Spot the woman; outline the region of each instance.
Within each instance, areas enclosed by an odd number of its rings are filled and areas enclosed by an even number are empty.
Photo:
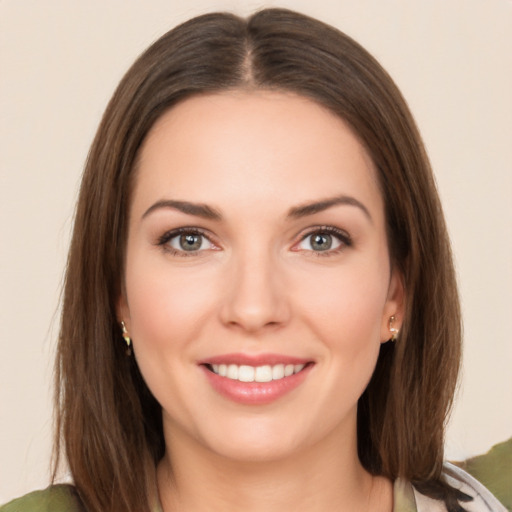
[[[443,424],[453,396],[460,357],[460,314],[448,239],[431,171],[415,124],[397,88],[375,60],[349,37],[319,22],[289,11],[270,9],[243,20],[232,15],[214,14],[193,19],[163,36],[139,58],[121,82],[108,107],[93,144],[83,178],[67,268],[56,379],[56,455],[65,453],[75,487],[58,486],[6,506],[5,510],[30,509],[31,503],[52,503],[53,509],[102,511],[275,509],[322,510],[503,510],[493,497],[466,475],[443,464]]]

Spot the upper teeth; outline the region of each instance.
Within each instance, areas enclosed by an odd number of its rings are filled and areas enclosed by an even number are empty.
[[[224,364],[214,364],[210,366],[214,373],[233,380],[238,380],[242,382],[269,382],[273,380],[278,380],[292,375],[299,372],[304,368],[305,364],[278,364],[273,366],[267,365],[255,367],[246,365]]]

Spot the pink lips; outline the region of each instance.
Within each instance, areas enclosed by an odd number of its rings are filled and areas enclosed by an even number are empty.
[[[248,405],[261,405],[268,404],[277,400],[298,387],[306,378],[314,364],[311,360],[274,354],[249,355],[245,354],[228,354],[212,357],[199,362],[200,366],[213,389],[223,396],[235,402]],[[211,370],[213,365],[245,365],[254,367],[284,365],[305,365],[302,370],[292,375],[267,382],[243,382],[219,375]]]

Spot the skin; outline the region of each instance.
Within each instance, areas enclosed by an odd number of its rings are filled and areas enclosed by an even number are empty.
[[[400,276],[391,268],[385,229],[384,207],[373,164],[361,144],[343,121],[309,99],[286,93],[233,91],[190,98],[163,115],[152,128],[141,150],[130,211],[124,290],[118,305],[119,319],[125,322],[141,372],[162,407],[167,453],[157,470],[160,498],[166,510],[323,510],[392,510],[391,482],[370,476],[362,467],[356,454],[356,405],[374,370],[380,345],[390,339],[389,318],[394,314],[399,329],[404,300]],[[261,405],[239,404],[221,395],[211,386],[199,361],[228,353],[287,355],[312,361],[306,377],[300,385],[273,402]],[[206,204],[222,219],[203,217],[159,203],[167,200]],[[186,252],[173,230],[184,227],[200,229],[199,249]],[[337,196],[346,200],[309,214],[290,216],[290,211]],[[331,242],[331,249],[312,244],[312,231]],[[336,229],[340,235],[325,231],[327,226]]]

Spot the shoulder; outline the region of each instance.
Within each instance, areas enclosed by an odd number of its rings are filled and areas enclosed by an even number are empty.
[[[447,482],[451,487],[458,489],[472,498],[472,500],[462,504],[464,508],[467,512],[507,512],[505,508],[494,496],[490,491],[474,478],[461,469],[449,463],[445,463],[444,470],[444,475]],[[428,497],[420,493],[414,488],[414,496],[417,507],[417,512],[446,512],[446,508],[443,503]]]
[[[84,510],[74,487],[70,485],[61,484],[48,487],[47,489],[33,492],[12,501],[0,507],[0,512],[80,512]]]

